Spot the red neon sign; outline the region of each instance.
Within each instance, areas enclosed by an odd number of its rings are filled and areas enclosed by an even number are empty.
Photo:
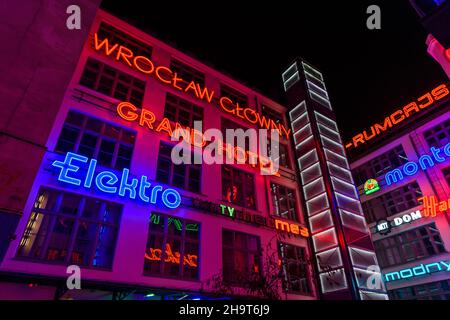
[[[436,197],[434,196],[424,196],[420,198],[418,198],[418,201],[422,201],[423,203],[423,216],[426,217],[436,217],[438,213],[443,213],[448,210],[450,209],[450,197],[448,200],[444,201],[438,201]]]
[[[201,87],[197,82],[191,80],[186,86],[186,81],[178,77],[177,73],[166,67],[162,66],[157,66],[148,58],[144,56],[135,56],[133,51],[121,45],[117,44],[112,45],[107,38],[100,41],[96,32],[94,35],[94,49],[98,51],[103,51],[106,56],[113,56],[116,61],[121,61],[128,66],[146,75],[151,75],[163,84],[171,86],[176,89],[184,92],[193,94],[197,99],[211,103],[216,92],[205,87]],[[273,129],[277,131],[279,135],[288,138],[292,130],[287,128],[283,124],[278,124],[273,120],[261,115],[249,107],[241,107],[238,103],[234,104],[232,100],[226,97],[220,97],[219,102],[220,106],[224,111],[242,119],[254,125],[258,125],[260,128]]]
[[[180,258],[181,254],[178,252],[172,252],[171,246],[167,243],[164,257],[165,257],[164,261],[169,263],[180,264]],[[162,249],[149,248],[149,252],[145,254],[145,259],[152,261],[161,261],[162,257]],[[183,258],[183,265],[187,265],[194,268],[198,266],[197,261],[198,255],[185,254]]]

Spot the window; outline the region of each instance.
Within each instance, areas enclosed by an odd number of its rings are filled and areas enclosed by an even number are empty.
[[[285,124],[282,113],[281,113],[270,108],[264,105],[262,105],[262,115],[269,119],[275,120],[274,121],[275,123],[284,125]]]
[[[184,85],[187,86],[192,80],[202,88],[205,86],[205,75],[201,72],[200,72],[193,68],[175,59],[171,59],[170,69],[177,74],[178,77],[184,80]]]
[[[184,219],[177,218],[156,213],[152,213],[150,218],[147,245],[145,254],[144,275],[161,275],[169,277],[188,279],[198,279],[199,259],[199,245],[200,225],[196,222]]]
[[[283,243],[279,243],[279,257],[281,264],[283,275],[283,289],[288,292],[304,294],[311,294],[311,288],[308,279],[310,278],[305,248]]]
[[[194,164],[193,153],[192,154],[191,164],[180,164],[178,165],[174,164],[171,158],[172,146],[162,142],[160,144],[159,151],[157,169],[156,180],[162,183],[168,184],[194,192],[199,193],[201,192],[201,164]]]
[[[400,166],[408,161],[407,157],[402,145],[399,145],[362,165],[352,170],[356,186],[357,185],[361,185],[365,183],[368,179],[375,178],[383,174]]]
[[[121,215],[122,207],[118,204],[75,194],[46,188],[42,188],[39,192],[32,212],[20,244],[17,256],[44,262],[67,264],[74,264],[82,266],[104,268],[110,269],[112,266],[117,236]]]
[[[291,168],[289,157],[288,149],[287,145],[284,144],[280,142],[278,142],[278,156],[279,166],[282,167],[287,168]],[[272,140],[268,139],[268,143],[267,148],[268,146],[268,151],[267,155],[272,158],[272,148],[271,141]],[[276,159],[274,155],[273,157],[273,161],[277,160]]]
[[[438,148],[442,147],[448,143],[450,142],[450,119],[449,119],[444,122],[443,122],[436,126],[424,132],[423,135],[429,146]]]
[[[447,183],[449,186],[450,188],[450,167],[448,167],[444,169],[443,168],[442,172],[447,182]]]
[[[255,198],[254,179],[253,175],[226,165],[222,165],[222,195],[224,200],[250,209],[256,209]]]
[[[379,263],[382,268],[405,263],[413,261],[445,252],[445,248],[439,232],[434,223],[433,223],[423,226],[374,242],[375,249]]]
[[[409,287],[401,288],[393,290],[388,291],[389,296],[390,300],[450,300],[450,280],[442,280],[444,281],[433,282]]]
[[[164,117],[165,117],[174,122],[179,122],[182,126],[186,126],[192,128],[194,127],[194,121],[203,121],[203,108],[195,105],[187,101],[169,93],[167,93],[166,98],[166,102],[165,106]]]
[[[227,143],[232,144],[227,140],[226,129],[230,129],[234,130],[241,129],[245,132],[248,128],[245,128],[238,124],[226,118],[221,118],[221,129],[224,141]],[[246,137],[245,140],[245,151],[249,151],[250,149],[250,137]],[[238,139],[236,135],[234,138],[234,146],[237,146],[238,142]],[[256,143],[254,147],[257,147]]]
[[[251,280],[253,276],[260,276],[261,272],[260,241],[259,237],[239,232],[227,230],[223,230],[222,234],[223,248],[223,277],[224,281],[238,286],[243,284],[246,281]]]
[[[116,98],[122,101],[129,101],[138,107],[142,106],[145,88],[145,82],[127,74],[96,60],[89,58],[86,63],[83,73],[80,80],[80,84],[97,91],[108,96]]]
[[[368,223],[372,223],[409,209],[420,205],[417,199],[422,196],[422,192],[417,182],[413,182],[377,197],[362,203],[362,207]]]
[[[220,87],[221,97],[227,97],[232,100],[234,104],[238,103],[240,107],[251,107],[249,106],[248,105],[248,99],[247,95],[244,94],[223,84],[222,83]]]
[[[273,214],[274,214],[283,218],[291,220],[298,221],[298,216],[296,206],[296,199],[295,190],[273,183],[271,183],[272,202],[273,208]]]
[[[87,116],[70,109],[56,146],[56,151],[63,152],[75,152],[91,158],[97,159],[99,164],[106,167],[110,167],[119,170],[130,167],[135,140],[135,133]]]
[[[133,51],[134,56],[144,56],[151,59],[152,51],[152,47],[136,39],[106,23],[102,22],[97,33],[100,41],[106,38],[108,39],[110,44],[116,44],[122,45],[129,49]]]

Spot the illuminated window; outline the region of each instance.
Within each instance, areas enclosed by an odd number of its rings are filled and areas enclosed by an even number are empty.
[[[99,164],[106,167],[110,167],[119,170],[130,167],[133,150],[136,136],[134,132],[109,124],[95,118],[89,117],[70,109],[56,146],[55,151],[60,152],[74,152],[88,157],[97,159]]]
[[[423,135],[429,146],[432,147],[440,148],[450,142],[450,119],[424,132]]]
[[[400,166],[408,161],[407,157],[402,145],[400,145],[376,157],[352,170],[353,175],[355,182],[358,186],[363,184],[369,179],[378,177],[383,174]]]
[[[180,164],[178,165],[174,164],[171,158],[171,154],[173,146],[172,145],[161,142],[159,149],[156,180],[162,183],[169,184],[173,186],[185,189],[193,192],[200,193],[201,189],[201,172],[202,168],[200,164],[194,164],[193,153],[192,153],[191,164]]]
[[[122,206],[111,202],[46,188],[42,188],[39,192],[17,253],[18,257],[51,263],[72,264],[82,266],[103,268],[110,269],[112,266],[118,229],[121,217]]]
[[[388,292],[390,300],[450,300],[450,280],[444,280],[442,281],[434,282],[392,290],[389,290]]]
[[[125,33],[106,23],[101,22],[100,26],[97,32],[99,40],[103,41],[102,40],[106,38],[110,41],[108,42],[113,45],[117,43],[117,44],[122,45],[129,49],[133,52],[135,56],[144,56],[151,59],[152,51],[152,47],[136,39]],[[114,56],[114,50],[112,55]]]
[[[447,182],[447,183],[449,186],[450,188],[450,167],[448,167],[444,169],[443,168],[442,172]]]
[[[163,275],[167,277],[171,277],[187,279],[198,279],[199,271],[199,254],[200,224],[196,222],[175,217],[163,215],[158,213],[152,213],[150,218],[147,245],[145,253],[144,272],[145,275]]]
[[[293,293],[305,294],[307,295],[311,294],[311,287],[308,279],[310,278],[305,248],[283,243],[278,243],[279,253],[279,258],[281,262],[281,266],[283,273],[283,290]]]
[[[253,175],[226,165],[222,165],[222,192],[223,200],[227,201],[227,202],[236,204],[243,207],[251,209],[256,209],[255,196],[254,176]]]
[[[178,77],[184,80],[185,87],[186,86],[192,81],[194,81],[197,85],[198,83],[202,89],[205,85],[205,75],[201,72],[175,59],[171,59],[170,69],[174,72],[176,72]]]
[[[296,206],[297,208],[295,190],[271,182],[272,203],[273,207],[272,214],[279,216],[283,218],[291,220],[298,221],[298,216]]]
[[[417,182],[413,182],[404,186],[403,186],[362,203],[362,207],[368,223],[372,223],[377,221],[418,206],[420,205],[419,201],[416,199],[422,196],[422,192]]]
[[[439,232],[434,223],[432,223],[425,226],[423,226],[389,237],[374,242],[375,249],[380,267],[384,268],[409,262],[440,254],[446,251]]]
[[[89,58],[86,63],[83,73],[80,80],[80,84],[97,91],[108,96],[116,98],[122,101],[129,101],[138,107],[142,106],[145,88],[145,82],[96,60]]]
[[[257,277],[261,276],[261,257],[260,238],[256,236],[224,229],[222,232],[223,250],[223,278],[225,282],[238,286],[243,286]]]
[[[248,105],[248,96],[232,88],[227,86],[228,85],[221,84],[220,89],[220,93],[221,97],[227,97],[232,100],[234,104],[238,103],[240,107],[252,107]]]
[[[194,121],[203,121],[203,108],[200,107],[176,96],[169,93],[167,93],[166,97],[166,101],[164,113],[164,117],[165,117],[174,122],[177,122],[184,126],[192,128],[194,127]]]

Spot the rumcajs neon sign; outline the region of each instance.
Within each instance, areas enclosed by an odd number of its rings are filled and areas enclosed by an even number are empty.
[[[93,159],[90,160],[84,156],[70,152],[68,152],[65,157],[64,161],[53,161],[52,166],[60,169],[58,180],[64,183],[78,186],[82,185],[89,190],[94,184],[99,191],[110,194],[117,194],[122,197],[127,197],[131,199],[136,199],[137,197],[141,200],[146,203],[156,204],[159,197],[165,207],[172,209],[177,208],[181,202],[181,196],[177,191],[171,188],[164,189],[161,185],[154,185],[149,195],[147,191],[153,185],[147,180],[147,176],[143,176],[139,179],[133,178],[129,182],[129,169],[123,169],[120,177],[113,172],[109,171],[96,172],[97,160]],[[85,169],[88,162],[87,170],[80,171],[81,168]],[[78,161],[78,165],[73,163]]]

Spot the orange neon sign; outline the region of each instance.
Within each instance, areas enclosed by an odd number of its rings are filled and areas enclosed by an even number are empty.
[[[139,110],[136,106],[129,102],[120,102],[117,106],[116,110],[118,115],[124,120],[132,122],[136,122],[142,127],[158,132],[164,132],[169,136],[173,136],[174,132],[176,132],[188,143],[194,146],[200,147],[204,147],[207,142],[202,132],[182,126],[176,122],[173,126],[168,118],[164,118],[158,123],[153,112],[143,108]],[[219,146],[219,155],[221,156],[225,154],[229,159],[234,159],[233,158],[242,163],[254,163],[258,162],[260,167],[273,172],[274,165],[270,158],[260,155],[249,150],[245,150],[237,146],[235,147],[219,140],[217,142]],[[277,171],[274,175],[278,176],[280,175]]]
[[[434,196],[424,196],[416,200],[424,202],[423,203],[423,216],[426,217],[436,217],[438,213],[443,213],[450,209],[450,198],[445,201],[438,201],[438,199]]]
[[[278,219],[274,219],[275,224],[275,228],[278,230],[284,231],[288,233],[291,233],[295,235],[300,235],[304,237],[308,237],[309,235],[309,230],[305,227],[302,226],[295,223],[291,223],[286,221],[283,221]]]
[[[98,51],[103,51],[106,56],[112,56],[117,61],[121,61],[128,66],[146,75],[151,75],[164,85],[169,85],[178,90],[186,93],[190,93],[198,99],[206,102],[211,103],[215,95],[214,91],[200,85],[194,81],[188,82],[179,77],[176,72],[165,66],[157,66],[148,58],[144,56],[135,56],[133,51],[121,45],[117,44],[112,45],[107,38],[100,41],[96,32],[94,35],[94,49]],[[232,114],[236,117],[240,118],[249,123],[258,125],[260,128],[273,129],[277,131],[281,136],[289,137],[291,130],[281,124],[277,124],[274,120],[261,115],[252,108],[248,107],[241,107],[238,103],[234,104],[232,100],[226,97],[219,97],[219,106],[226,112]]]
[[[171,246],[167,243],[164,257],[165,257],[164,261],[169,263],[180,264],[180,257],[182,255],[178,252],[172,252]],[[145,254],[145,259],[152,261],[161,261],[162,257],[162,249],[149,248],[148,253]],[[194,268],[198,266],[197,262],[198,256],[190,254],[185,254],[183,258],[183,265],[187,265]]]
[[[385,118],[383,124],[376,123],[370,127],[370,129],[357,134],[353,137],[351,142],[348,143],[344,146],[348,149],[355,148],[363,144],[381,134],[396,125],[404,121],[408,118],[448,95],[449,91],[446,84],[442,84],[420,97],[415,101],[411,102],[402,108],[395,111],[389,116]]]

